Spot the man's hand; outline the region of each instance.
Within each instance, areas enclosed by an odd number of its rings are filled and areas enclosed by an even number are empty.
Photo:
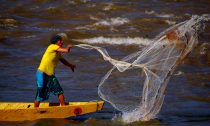
[[[70,67],[72,71],[73,73],[74,71],[74,70],[76,67],[76,65],[72,64],[71,63]]]
[[[73,46],[74,45],[68,44],[67,47],[69,51]]]
[[[64,58],[60,58],[60,61],[65,65],[71,68],[71,69],[74,73],[74,69],[76,68],[76,65],[70,63],[66,60]]]

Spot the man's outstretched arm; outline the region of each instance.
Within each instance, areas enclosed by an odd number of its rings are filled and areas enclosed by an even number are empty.
[[[70,44],[68,45],[66,45],[68,46],[64,48],[62,47],[58,48],[57,51],[58,52],[64,53],[68,53],[73,46]]]

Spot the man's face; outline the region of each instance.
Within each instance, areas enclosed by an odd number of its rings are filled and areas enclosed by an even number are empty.
[[[58,46],[62,47],[63,43],[62,39],[61,41],[60,39],[57,43]]]

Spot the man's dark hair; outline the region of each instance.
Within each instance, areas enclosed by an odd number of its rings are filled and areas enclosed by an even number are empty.
[[[50,39],[51,44],[56,44],[58,42],[56,41],[62,40],[62,37],[58,35],[54,35],[53,37],[52,35],[51,41]]]

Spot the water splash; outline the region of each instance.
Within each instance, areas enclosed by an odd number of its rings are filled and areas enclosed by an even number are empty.
[[[117,38],[108,38],[101,36],[100,37],[96,37],[87,39],[75,39],[74,41],[82,42],[88,44],[105,44],[120,45],[146,45],[151,44],[150,41],[151,43],[151,39],[137,37],[135,38],[126,37],[128,38],[119,37]]]
[[[209,20],[209,15],[205,15],[201,16],[194,16],[189,20],[182,22],[167,29],[154,38],[151,43],[154,43],[147,46],[142,50],[129,55],[121,60],[116,60],[110,57],[107,51],[101,47],[93,46],[85,44],[75,45],[78,47],[86,49],[94,49],[101,53],[105,61],[109,61],[114,67],[102,78],[98,88],[98,93],[101,98],[106,101],[110,103],[113,107],[122,112],[122,120],[127,123],[141,120],[142,121],[146,121],[155,118],[159,112],[163,103],[165,94],[164,93],[168,82],[175,69],[193,48],[195,46],[198,44],[198,37],[199,33],[203,31],[205,27],[203,22]],[[132,81],[136,79],[133,75],[138,75],[138,79],[137,83]],[[119,81],[117,82],[112,81],[112,78],[116,78],[117,77]],[[128,72],[128,74],[124,73]]]

